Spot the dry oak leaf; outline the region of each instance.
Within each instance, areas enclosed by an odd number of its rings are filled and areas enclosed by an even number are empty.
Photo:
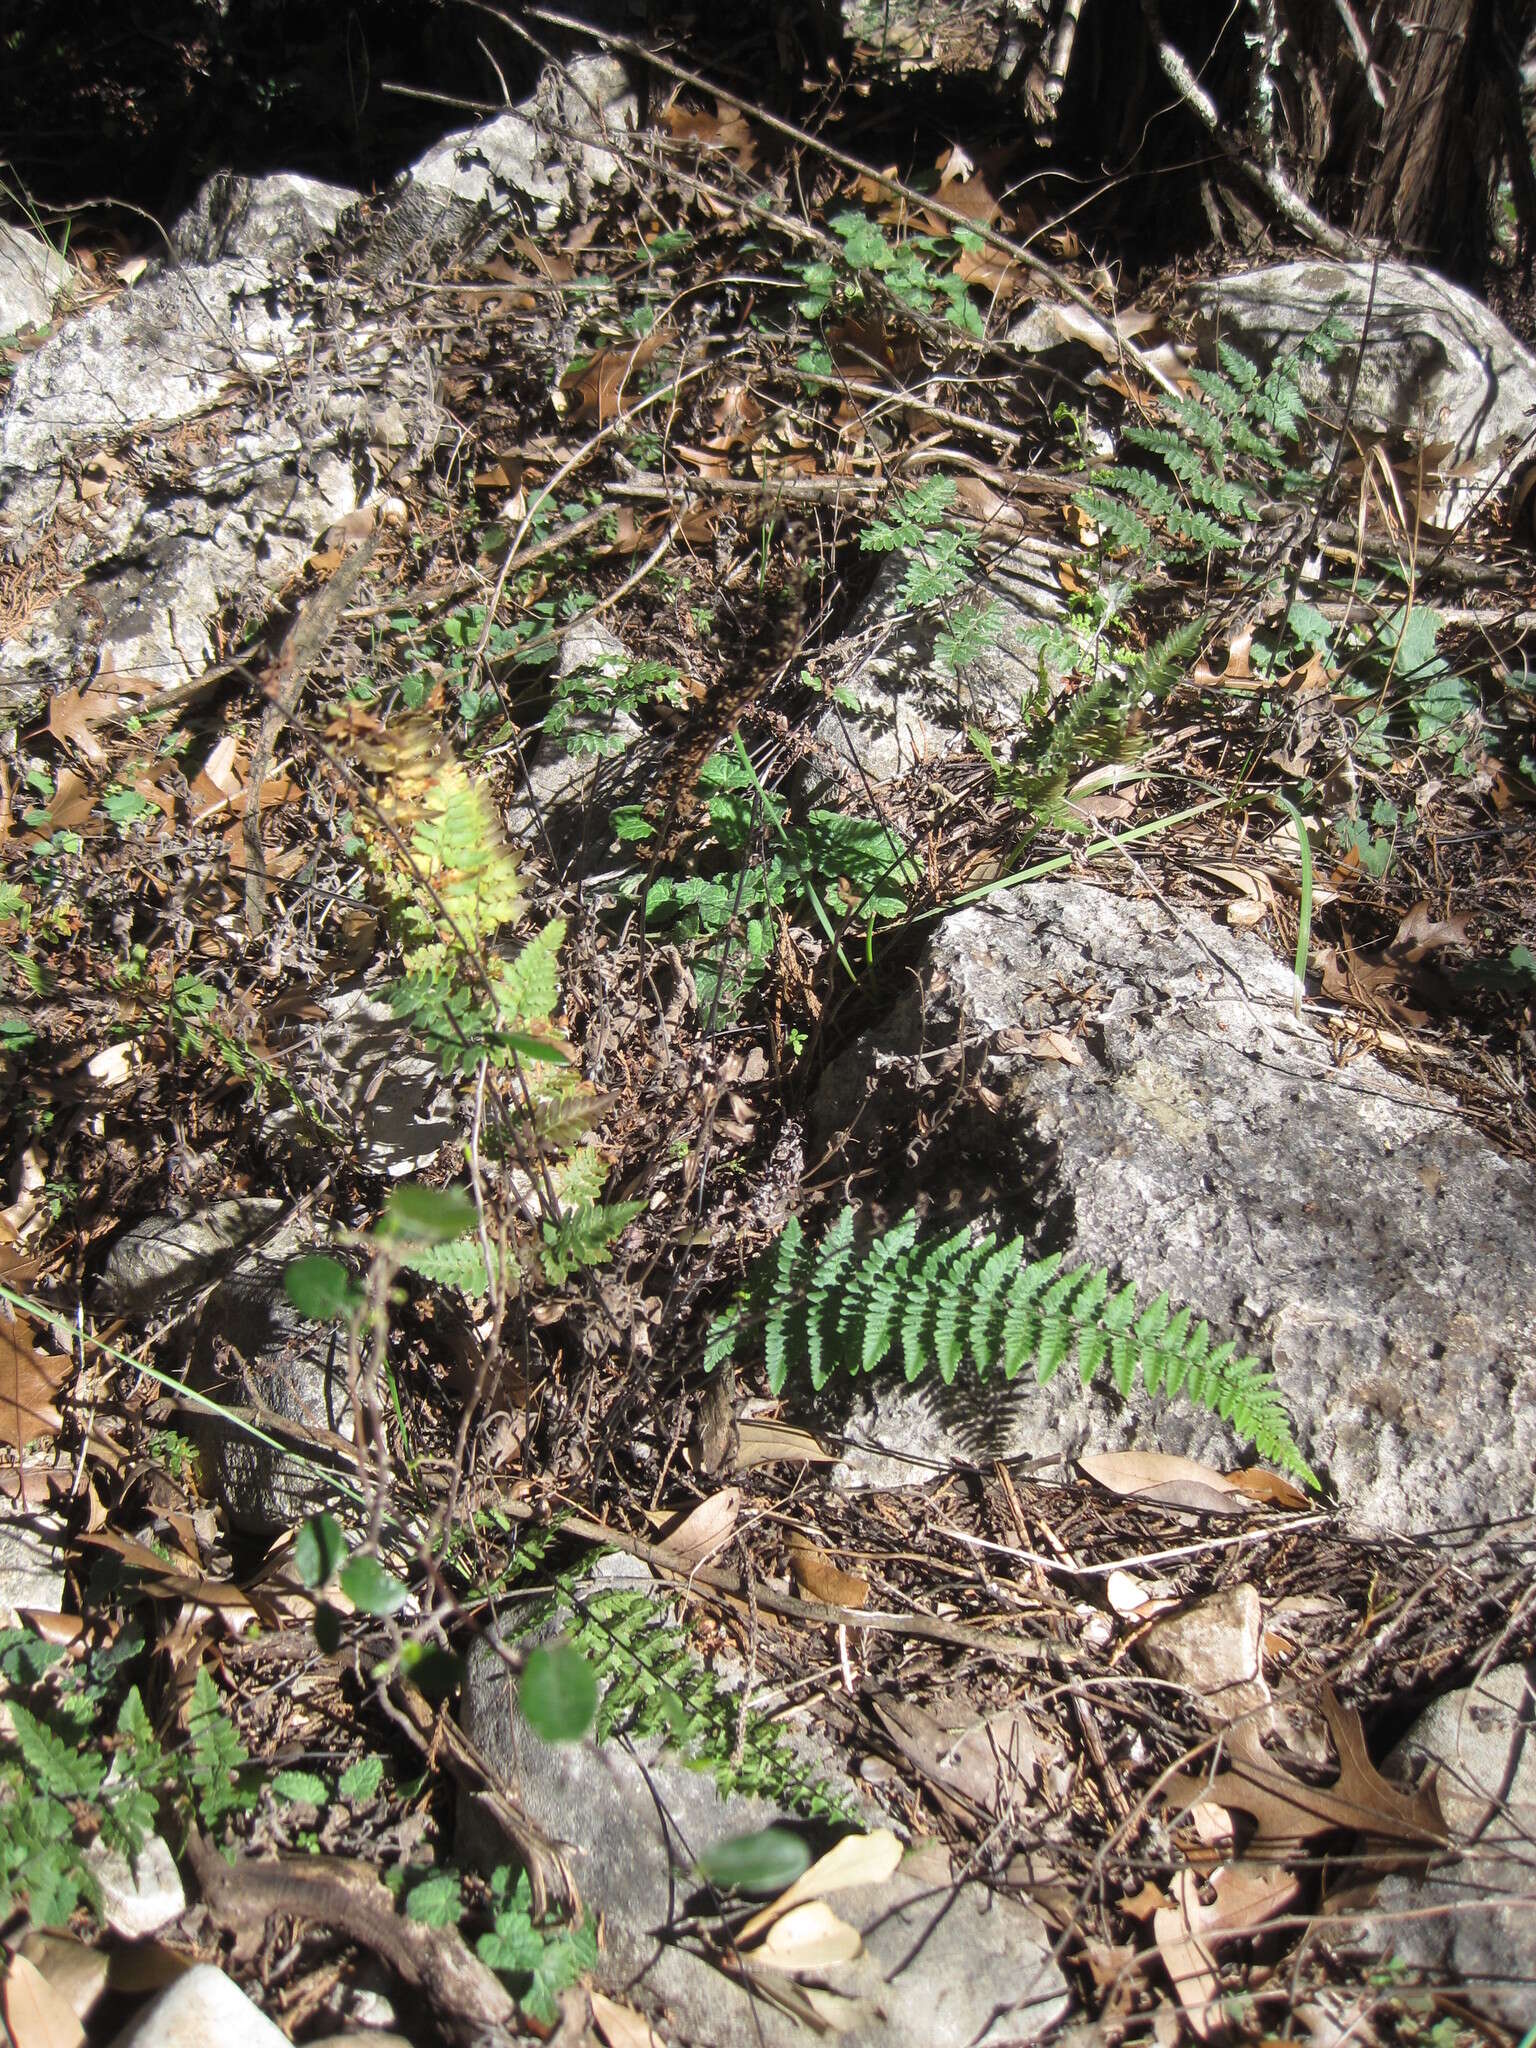
[[[1396,934],[1387,949],[1388,958],[1414,966],[1432,952],[1443,947],[1466,948],[1471,942],[1468,927],[1468,914],[1463,913],[1441,921],[1435,920],[1427,900],[1415,904],[1401,921]]]
[[[1226,1747],[1233,1764],[1209,1780],[1183,1774],[1167,1782],[1165,1796],[1180,1807],[1208,1801],[1250,1815],[1257,1824],[1251,1847],[1287,1852],[1318,1835],[1341,1829],[1429,1848],[1445,1846],[1449,1833],[1432,1783],[1408,1794],[1383,1779],[1370,1762],[1358,1713],[1340,1703],[1330,1686],[1323,1686],[1319,1702],[1340,1760],[1339,1776],[1333,1786],[1317,1787],[1297,1778],[1264,1750],[1253,1732],[1241,1726],[1234,1729]]]
[[[46,1355],[39,1352],[33,1339],[33,1328],[25,1317],[0,1318],[0,1439],[21,1454],[35,1438],[56,1433],[61,1422],[53,1400],[74,1373],[75,1361],[71,1355]]]
[[[1220,1989],[1214,1947],[1218,1940],[1249,1932],[1284,1911],[1299,1895],[1299,1881],[1285,1871],[1242,1861],[1221,1866],[1210,1879],[1214,1897],[1208,1905],[1201,1900],[1199,1879],[1192,1870],[1180,1870],[1172,1885],[1173,1903],[1153,1914],[1154,1939],[1192,2031],[1202,2040],[1222,2024],[1219,2009],[1214,2010]]]
[[[788,1540],[789,1559],[791,1570],[800,1589],[808,1598],[828,1606],[857,1609],[867,1604],[870,1590],[868,1582],[861,1576],[843,1572],[804,1533],[796,1532]]]
[[[1077,1461],[1080,1472],[1115,1495],[1203,1513],[1228,1514],[1246,1511],[1252,1506],[1252,1494],[1237,1482],[1237,1475],[1224,1474],[1197,1461],[1173,1455],[1141,1450],[1085,1456]]]

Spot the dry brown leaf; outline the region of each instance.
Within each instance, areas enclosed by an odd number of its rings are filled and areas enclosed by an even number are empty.
[[[675,102],[663,112],[663,121],[675,141],[695,141],[705,149],[717,149],[729,154],[743,171],[751,171],[757,160],[757,144],[746,118],[738,107],[718,101],[714,113],[684,107]]]
[[[867,1604],[870,1589],[867,1580],[857,1575],[842,1572],[805,1534],[797,1533],[790,1537],[788,1545],[791,1570],[802,1592],[809,1598],[829,1606],[857,1609]]]
[[[1119,1497],[1143,1499],[1198,1512],[1228,1514],[1242,1511],[1248,1502],[1229,1476],[1192,1459],[1145,1451],[1094,1454],[1077,1460],[1082,1473]]]
[[[1024,531],[1024,514],[1015,503],[997,491],[985,478],[969,473],[962,473],[954,477],[954,506],[963,517],[975,523],[989,536],[1015,537]]]
[[[774,1461],[837,1463],[838,1453],[827,1448],[810,1431],[776,1420],[743,1420],[739,1425],[736,1453],[731,1468],[739,1472]]]
[[[579,368],[566,371],[557,390],[556,403],[570,424],[606,425],[623,410],[637,402],[641,395],[639,373],[672,337],[670,328],[663,322],[634,343],[605,348]]]
[[[1075,1040],[1066,1033],[1048,1027],[1032,1037],[1028,1049],[1032,1056],[1040,1060],[1056,1062],[1075,1067],[1082,1067],[1085,1055]]]
[[[660,1519],[660,1544],[679,1570],[692,1571],[718,1554],[734,1535],[741,1499],[739,1488],[726,1487],[682,1515]]]
[[[1203,1902],[1196,1873],[1186,1869],[1175,1875],[1172,1904],[1153,1914],[1153,1935],[1192,2030],[1203,2040],[1220,2020],[1220,2013],[1211,2009],[1219,1994],[1215,1945],[1221,1940],[1252,1931],[1285,1910],[1300,1893],[1299,1881],[1286,1871],[1245,1861],[1222,1866],[1211,1876],[1212,1901]]]
[[[1471,944],[1468,914],[1463,913],[1442,921],[1434,920],[1428,902],[1420,900],[1403,918],[1387,950],[1389,958],[1411,965],[1416,964],[1435,950],[1446,947],[1466,948]]]
[[[96,735],[93,727],[122,715],[121,700],[116,690],[105,692],[89,689],[83,692],[66,688],[57,692],[49,702],[48,729],[56,741],[74,746],[95,767],[105,766],[106,752]]]
[[[94,806],[94,794],[83,778],[72,769],[66,767],[60,772],[54,795],[47,808],[50,831],[77,829],[89,817]]]
[[[41,1355],[34,1342],[32,1324],[23,1316],[0,1317],[0,1440],[21,1454],[35,1438],[56,1433],[61,1422],[53,1399],[72,1376],[76,1363],[70,1355]]]
[[[792,1973],[800,1970],[824,1968],[856,1959],[863,1947],[859,1932],[840,1919],[824,1901],[815,1899],[796,1906],[774,1922],[762,1942],[744,1958],[751,1967]]]
[[[665,2041],[645,2017],[631,2008],[619,2004],[599,1992],[591,1991],[589,1995],[594,2023],[608,2048],[666,2048]]]
[[[1311,1505],[1307,1495],[1286,1477],[1263,1468],[1256,1467],[1228,1474],[1229,1482],[1235,1489],[1262,1503],[1294,1510],[1303,1510]]]
[[[52,1932],[33,1930],[22,1938],[18,1951],[41,1972],[54,1992],[64,1998],[78,2018],[84,2021],[107,1985],[110,1963],[104,1949]]]
[[[4,1980],[5,2021],[15,2048],[80,2048],[85,2039],[84,2028],[70,2003],[26,1956],[12,1956]]]
[[[738,1941],[750,1941],[775,1919],[805,1901],[851,1887],[885,1884],[902,1861],[902,1844],[890,1829],[880,1829],[868,1833],[845,1836],[818,1859],[775,1900],[754,1914],[739,1932]]]
[[[1040,1784],[1044,1767],[1061,1761],[1061,1752],[1053,1739],[1040,1733],[1023,1708],[1006,1708],[979,1720],[970,1709],[956,1709],[957,1725],[947,1725],[926,1708],[888,1693],[875,1696],[872,1707],[892,1743],[925,1780],[942,1803],[994,1816]]]
[[[1144,1880],[1136,1893],[1121,1899],[1119,1903],[1121,1911],[1139,1922],[1145,1922],[1156,1912],[1165,1908],[1169,1903],[1165,1894],[1149,1880]]]
[[[1291,1853],[1299,1843],[1335,1830],[1348,1830],[1427,1848],[1445,1845],[1448,1831],[1432,1784],[1410,1795],[1384,1781],[1369,1760],[1358,1713],[1340,1704],[1330,1687],[1323,1686],[1319,1702],[1341,1762],[1336,1784],[1319,1788],[1294,1777],[1240,1725],[1231,1732],[1228,1749],[1233,1765],[1209,1781],[1186,1775],[1169,1781],[1165,1795],[1179,1806],[1208,1801],[1251,1815],[1257,1824],[1253,1845]]]

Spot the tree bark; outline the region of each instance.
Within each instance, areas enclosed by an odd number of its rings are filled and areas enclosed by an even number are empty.
[[[1483,40],[1476,17],[1490,10],[1478,0],[1411,0],[1378,39],[1377,69],[1390,80],[1387,107],[1375,145],[1377,161],[1365,184],[1354,223],[1359,233],[1385,239],[1407,254],[1444,254],[1448,238],[1464,238],[1484,197],[1488,145],[1498,148],[1498,137],[1479,138],[1473,128],[1469,68],[1477,44]]]

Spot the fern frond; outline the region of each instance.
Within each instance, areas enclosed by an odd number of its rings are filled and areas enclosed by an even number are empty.
[[[516,1632],[524,1635],[559,1614],[568,1638],[593,1667],[601,1692],[595,1733],[599,1743],[622,1734],[634,1739],[663,1734],[693,1767],[712,1774],[722,1797],[736,1792],[775,1798],[814,1818],[853,1820],[858,1816],[846,1797],[803,1764],[775,1720],[747,1708],[710,1673],[665,1606],[641,1588],[589,1586],[573,1569],[556,1577],[551,1597],[525,1610]]]
[[[898,1351],[909,1382],[934,1364],[947,1384],[967,1359],[982,1377],[998,1367],[1009,1381],[1029,1364],[1043,1385],[1071,1358],[1085,1386],[1107,1365],[1118,1391],[1127,1395],[1139,1374],[1149,1393],[1189,1399],[1219,1415],[1265,1459],[1315,1486],[1271,1373],[1227,1343],[1212,1349],[1210,1327],[1161,1293],[1139,1312],[1134,1284],[1114,1289],[1108,1271],[1087,1266],[1063,1270],[1059,1255],[1024,1265],[1022,1239],[999,1247],[991,1233],[974,1236],[968,1228],[924,1240],[914,1212],[859,1247],[852,1208],[843,1210],[819,1242],[811,1245],[793,1219],[759,1267],[750,1288],[715,1322],[705,1354],[711,1368],[733,1354],[749,1326],[748,1302],[761,1318],[770,1384],[779,1393],[793,1364],[806,1364],[818,1389],[838,1370],[855,1375],[873,1370]]]

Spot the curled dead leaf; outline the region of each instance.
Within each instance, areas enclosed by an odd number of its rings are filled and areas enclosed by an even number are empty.
[[[752,1967],[792,1973],[800,1970],[821,1969],[858,1958],[863,1946],[859,1933],[836,1915],[823,1900],[814,1899],[793,1907],[773,1923],[762,1942],[745,1957]]]
[[[870,1589],[867,1581],[859,1576],[843,1572],[805,1535],[797,1533],[790,1537],[788,1546],[790,1566],[797,1583],[808,1598],[829,1606],[858,1609],[867,1603]]]
[[[660,1539],[662,1546],[681,1571],[693,1570],[716,1556],[734,1535],[741,1497],[739,1489],[727,1486],[683,1515],[662,1521]]]

